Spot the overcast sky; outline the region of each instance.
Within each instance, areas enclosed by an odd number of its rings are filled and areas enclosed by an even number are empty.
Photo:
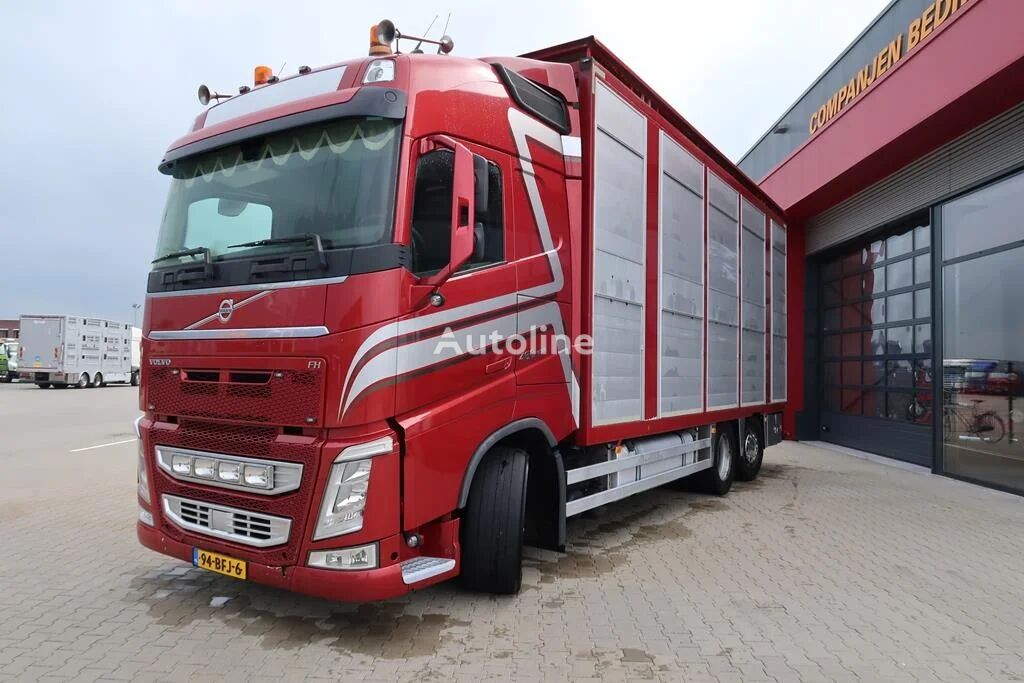
[[[358,3],[347,2],[176,1],[38,2],[6,3],[0,13],[5,32],[0,61],[4,66],[3,96],[0,102],[0,142],[7,157],[0,173],[0,319],[26,313],[73,313],[131,320],[133,303],[144,303],[145,282],[169,181],[155,169],[166,147],[188,129],[200,109],[194,93],[201,82],[228,93],[251,81],[253,65],[265,64],[292,74],[301,64],[321,65],[366,54],[368,26],[387,16],[408,34],[424,30],[436,13],[441,15],[435,36],[449,11],[456,54],[464,56],[514,55],[591,34],[600,38],[730,157],[737,160],[881,10],[887,0],[829,3],[818,0],[678,0],[661,4],[636,0],[625,2],[424,2]]]

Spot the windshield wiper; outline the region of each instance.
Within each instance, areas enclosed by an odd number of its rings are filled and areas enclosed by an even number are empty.
[[[211,254],[209,248],[205,247],[195,247],[197,248],[186,249],[168,253],[158,257],[151,262],[152,264],[175,258],[179,258],[189,256],[194,256],[203,255],[205,261],[211,261]]]
[[[206,280],[214,275],[214,269],[211,250],[205,246],[177,251],[162,255],[155,259],[150,263],[155,264],[166,260],[190,256],[202,256],[200,263],[192,262],[183,264],[176,270],[163,271],[163,278],[165,283],[172,282],[188,282]]]
[[[319,263],[321,269],[326,269],[328,265],[326,255],[324,251],[322,240],[320,235],[315,233],[305,233],[297,235],[271,238],[230,245],[226,248],[235,248],[258,247],[296,243],[303,243],[310,244],[317,255]]]

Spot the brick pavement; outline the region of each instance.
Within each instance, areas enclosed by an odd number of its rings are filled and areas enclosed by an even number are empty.
[[[448,584],[390,602],[360,606],[329,603],[205,573],[143,549],[134,540],[134,449],[130,444],[75,455],[18,453],[2,458],[10,485],[0,492],[0,680],[72,679],[165,680],[358,679],[362,681],[421,680],[649,679],[703,681],[934,680],[1024,680],[1024,499],[937,477],[891,468],[802,444],[788,443],[769,450],[762,478],[719,499],[664,489],[570,522],[568,554],[529,550],[522,594],[512,598],[469,595]],[[46,484],[26,487],[41,476]]]

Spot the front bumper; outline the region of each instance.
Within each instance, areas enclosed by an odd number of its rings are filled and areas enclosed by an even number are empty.
[[[392,598],[448,578],[457,572],[453,571],[409,586],[403,581],[401,564],[397,562],[373,570],[347,571],[320,569],[301,566],[274,567],[248,560],[248,579],[254,582],[330,600],[349,602],[364,602]],[[140,522],[137,526],[137,535],[140,543],[150,549],[192,564],[193,546],[170,538],[157,529],[148,526]],[[380,540],[378,557],[388,557],[393,553],[399,553],[403,544],[401,535]]]

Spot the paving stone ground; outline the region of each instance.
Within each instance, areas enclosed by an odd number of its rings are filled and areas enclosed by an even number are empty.
[[[206,573],[139,547],[135,539],[134,444],[121,444],[71,454],[71,449],[128,439],[136,400],[132,389],[41,391],[30,386],[0,386],[0,680],[300,680],[578,680],[797,681],[852,680],[963,681],[1024,680],[1024,498],[870,462],[804,444],[787,443],[769,450],[761,478],[718,499],[664,488],[569,522],[568,553],[528,550],[522,594],[505,598],[471,595],[446,584],[396,600],[359,606],[324,602]]]

